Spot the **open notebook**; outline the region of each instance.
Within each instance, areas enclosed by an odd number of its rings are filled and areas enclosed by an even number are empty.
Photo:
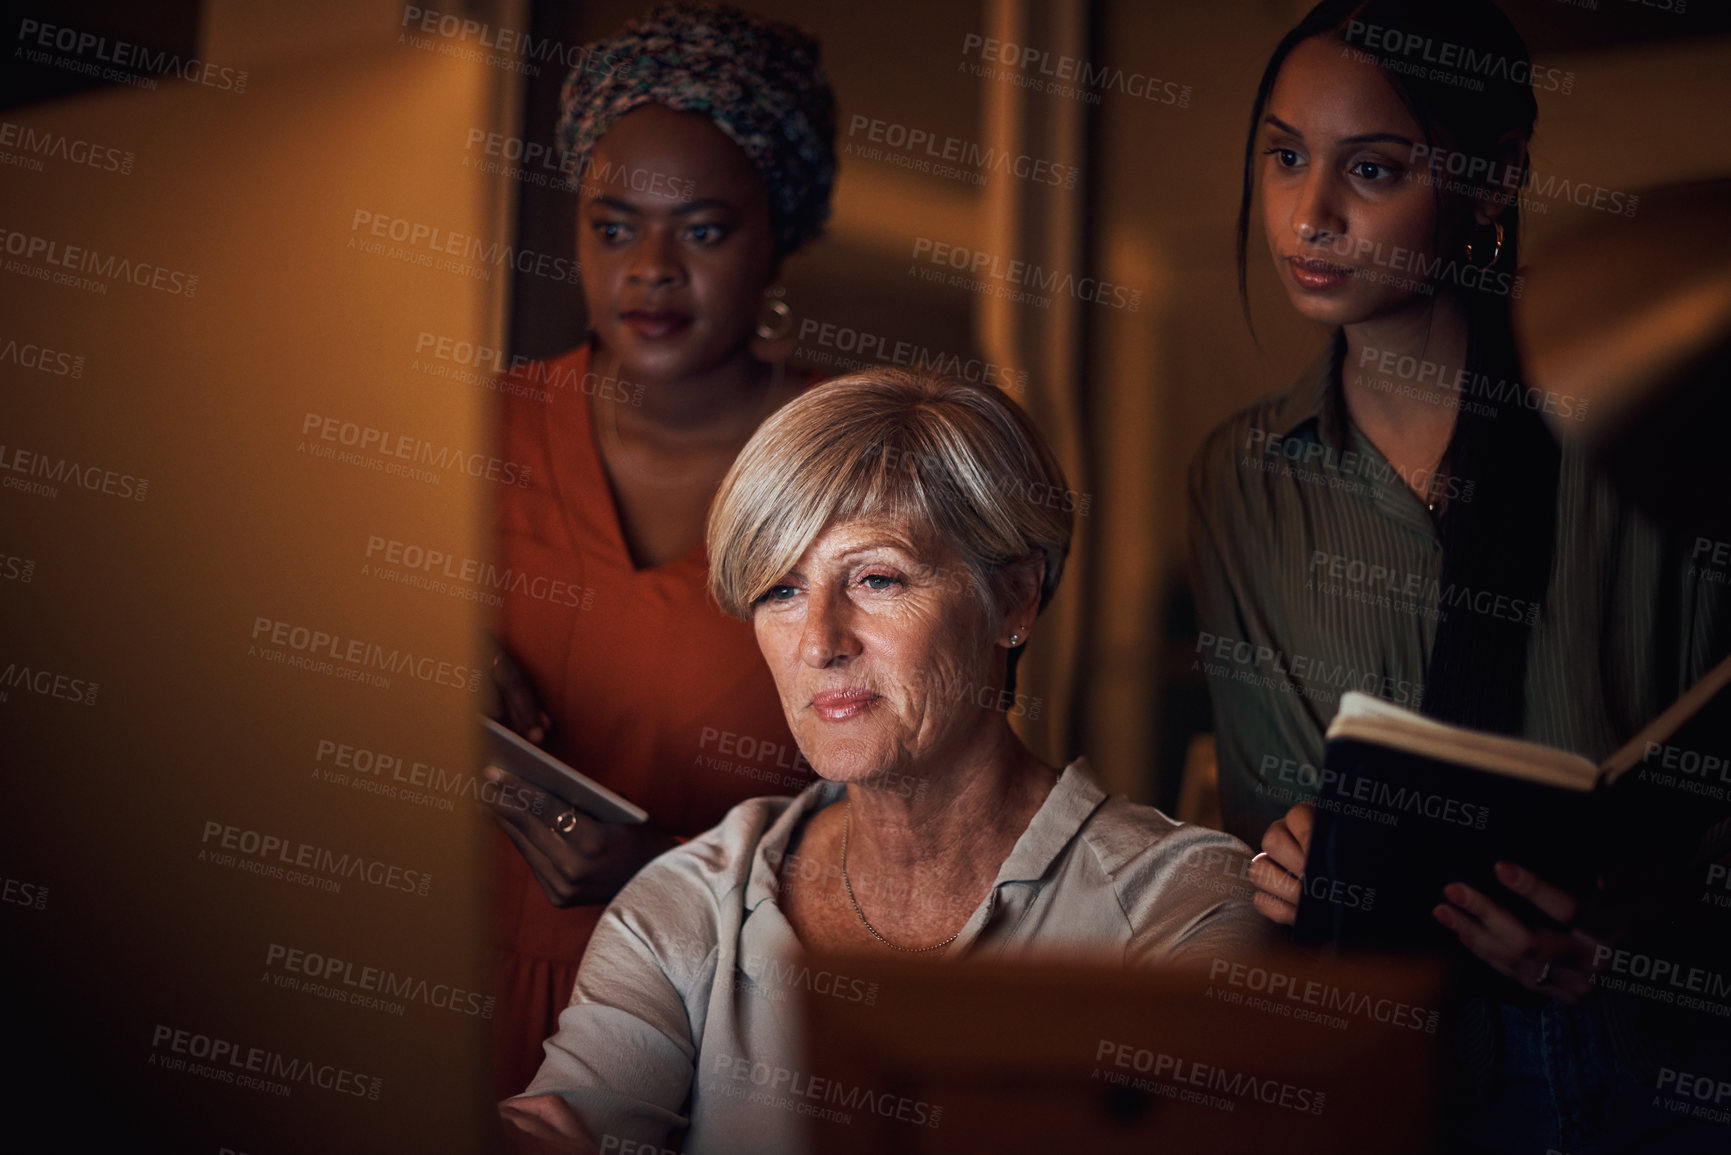
[[[1460,881],[1519,906],[1491,873],[1495,861],[1511,860],[1578,894],[1592,890],[1599,875],[1618,871],[1669,886],[1708,881],[1708,864],[1726,845],[1731,822],[1731,659],[1727,659],[1602,764],[1543,745],[1444,724],[1364,694],[1347,693],[1329,730],[1295,933],[1301,940],[1387,947],[1427,946],[1453,940],[1430,916],[1448,882]]]

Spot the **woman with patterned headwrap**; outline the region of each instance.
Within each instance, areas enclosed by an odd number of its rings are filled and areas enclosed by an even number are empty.
[[[521,371],[521,388],[502,389],[504,457],[530,466],[530,486],[511,489],[495,513],[499,565],[513,576],[502,614],[496,676],[508,725],[649,811],[649,823],[631,827],[597,822],[493,767],[501,841],[495,1076],[502,1095],[522,1089],[541,1062],[541,1045],[569,1000],[582,953],[607,900],[652,857],[714,824],[736,803],[753,795],[795,793],[810,780],[748,626],[721,614],[708,598],[703,519],[721,477],[758,425],[805,386],[756,354],[786,320],[786,309],[767,295],[783,258],[816,235],[827,217],[834,174],[834,103],[814,39],[731,7],[661,6],[592,49],[564,84],[559,135],[566,172],[579,193],[578,250],[591,336],[577,351]]]

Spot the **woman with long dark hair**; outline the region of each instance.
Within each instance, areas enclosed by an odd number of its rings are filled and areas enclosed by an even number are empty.
[[[1325,730],[1343,690],[1369,691],[1447,722],[1530,739],[1602,759],[1707,670],[1729,648],[1723,592],[1683,573],[1684,553],[1630,509],[1547,431],[1542,413],[1567,417],[1575,401],[1523,387],[1508,311],[1519,291],[1520,204],[1540,91],[1563,91],[1571,78],[1533,66],[1521,37],[1490,0],[1324,0],[1281,40],[1262,75],[1245,155],[1238,258],[1243,289],[1255,199],[1274,266],[1294,309],[1336,330],[1325,355],[1285,391],[1245,409],[1210,436],[1191,470],[1192,566],[1216,712],[1222,809],[1229,830],[1265,851],[1252,870],[1261,910],[1281,922],[1293,920]],[[1593,988],[1598,943],[1580,930],[1583,900],[1512,864],[1498,865],[1498,895],[1455,884],[1438,896],[1437,920],[1486,965],[1467,967],[1451,1021],[1446,1110],[1452,1149],[1582,1152],[1670,1125],[1648,1107],[1653,1061],[1622,1044],[1635,1036]]]

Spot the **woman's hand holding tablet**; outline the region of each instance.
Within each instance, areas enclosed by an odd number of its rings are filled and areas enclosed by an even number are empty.
[[[482,794],[503,831],[520,850],[550,902],[557,906],[607,902],[648,861],[677,843],[674,838],[652,827],[645,811],[540,748],[551,725],[525,672],[502,648],[494,665],[494,678],[500,694],[501,711],[509,725],[484,716],[481,720],[490,761],[482,774],[495,789]]]
[[[604,808],[593,804],[609,799],[644,817],[620,815],[621,821],[604,821],[590,816],[560,796],[499,765],[488,765],[483,772],[488,782],[498,785],[496,792],[483,792],[501,828],[523,855],[550,902],[557,906],[607,902],[648,861],[676,844],[676,840],[648,823],[641,810],[565,766],[564,770],[598,792],[583,800],[595,809]],[[562,793],[582,796],[583,791],[564,786]]]

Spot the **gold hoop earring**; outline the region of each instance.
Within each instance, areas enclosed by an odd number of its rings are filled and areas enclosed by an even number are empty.
[[[766,341],[776,341],[786,336],[791,327],[791,309],[782,297],[786,290],[781,286],[766,290],[767,316],[760,321],[755,331],[759,338]]]
[[[1505,231],[1501,222],[1491,222],[1491,226],[1494,230],[1494,248],[1490,259],[1482,264],[1475,260],[1473,239],[1469,237],[1466,247],[1466,258],[1468,262],[1476,267],[1487,269],[1495,265],[1500,256],[1504,241]]]

